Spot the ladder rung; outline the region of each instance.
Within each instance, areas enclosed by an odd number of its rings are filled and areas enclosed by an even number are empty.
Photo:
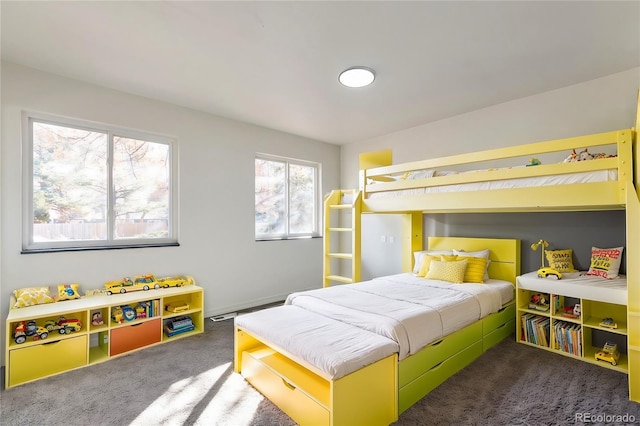
[[[336,281],[346,283],[351,283],[353,282],[352,278],[348,277],[341,276],[335,275],[330,275],[325,278],[332,281]]]
[[[354,207],[350,204],[337,204],[335,205],[329,205],[329,208],[332,209],[351,209]]]
[[[353,257],[354,256],[350,253],[327,253],[328,257],[337,258],[348,259],[352,259]]]
[[[354,229],[350,228],[328,228],[329,231],[342,232],[350,232]]]

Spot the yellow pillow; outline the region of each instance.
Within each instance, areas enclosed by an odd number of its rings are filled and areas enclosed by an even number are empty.
[[[58,301],[68,300],[80,298],[80,294],[78,292],[78,288],[79,284],[63,284],[57,286],[58,296]]]
[[[572,255],[573,257],[572,249],[566,249],[564,250],[545,250],[545,255],[550,267],[560,272],[577,272],[572,262]]]
[[[20,308],[39,304],[52,303],[54,302],[54,299],[50,296],[48,287],[36,287],[32,288],[25,288],[14,290],[14,296],[16,297],[16,301],[12,308]]]
[[[467,265],[464,277],[464,282],[471,283],[484,283],[484,279],[486,270],[487,260],[486,258],[472,257],[463,257],[459,257],[458,259],[467,259]]]
[[[467,259],[457,261],[439,261],[435,260],[431,261],[431,265],[427,273],[426,278],[431,279],[451,282],[454,283],[462,283],[464,278],[465,272],[467,265]]]
[[[440,261],[453,261],[457,259],[457,256],[453,255],[432,255],[424,254],[421,259],[421,266],[417,276],[425,277],[429,270],[430,264],[433,260]]]

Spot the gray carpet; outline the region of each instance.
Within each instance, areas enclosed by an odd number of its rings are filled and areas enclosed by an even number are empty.
[[[0,394],[0,424],[9,426],[28,425],[145,425],[295,425],[292,421],[232,371],[233,351],[233,320],[214,323],[207,319],[205,333],[141,351],[114,360],[14,388]],[[593,416],[631,414],[640,424],[640,404],[628,401],[627,375],[519,344],[509,339],[492,348],[468,367],[454,376],[400,416],[397,425],[550,425],[582,424],[575,418],[583,413]],[[622,424],[613,422],[592,422],[592,424]]]

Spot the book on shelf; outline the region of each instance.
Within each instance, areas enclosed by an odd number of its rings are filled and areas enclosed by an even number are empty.
[[[566,353],[573,355],[580,356],[582,355],[582,330],[580,325],[561,321],[559,321],[554,324],[555,343],[554,348]]]
[[[542,346],[549,347],[549,337],[550,319],[546,317],[533,314],[525,314],[521,316],[522,326],[525,341],[531,343]]]

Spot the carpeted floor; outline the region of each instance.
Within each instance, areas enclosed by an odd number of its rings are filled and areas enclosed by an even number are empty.
[[[140,351],[114,360],[14,388],[0,394],[0,426],[35,425],[118,425],[231,425],[295,425],[292,421],[232,371],[233,353],[233,320],[214,322],[206,320],[206,333]],[[511,338],[491,349],[469,366],[454,376],[400,416],[397,425],[552,425],[581,424],[583,419],[596,419],[600,416],[635,416],[635,423],[640,425],[640,404],[628,401],[627,376],[611,370],[515,343]],[[620,422],[591,421],[592,424],[625,424]]]

